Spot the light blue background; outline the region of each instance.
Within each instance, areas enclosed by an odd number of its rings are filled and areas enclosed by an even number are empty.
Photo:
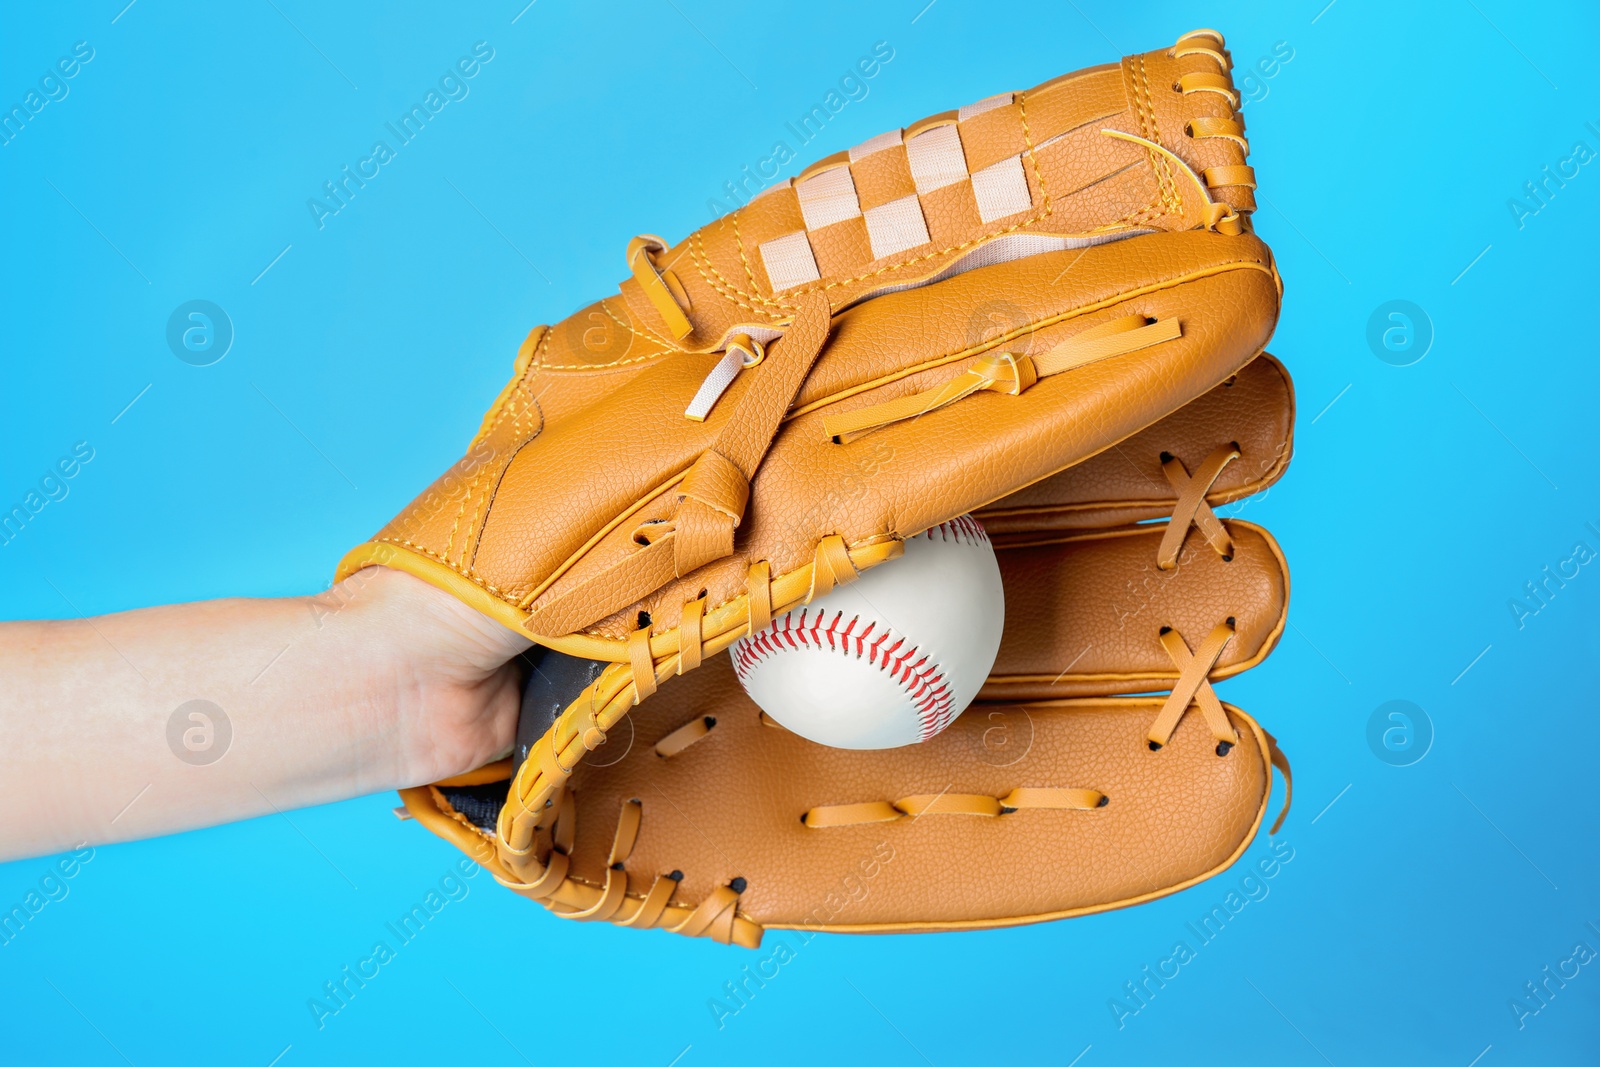
[[[1521,1030],[1508,1002],[1582,941],[1599,950],[1600,866],[1596,860],[1600,568],[1585,566],[1520,628],[1508,603],[1583,542],[1600,551],[1594,318],[1600,165],[1586,165],[1520,226],[1507,201],[1583,142],[1600,151],[1592,5],[1490,1],[1198,4],[904,2],[783,6],[656,0],[613,11],[551,0],[388,5],[256,0],[227,5],[108,1],[8,8],[0,25],[0,103],[9,108],[80,39],[96,56],[0,155],[4,215],[0,504],[15,504],[76,441],[90,441],[96,457],[0,556],[4,617],[58,617],[231,594],[279,595],[323,588],[336,560],[456,457],[528,330],[612,289],[633,233],[681,237],[710,216],[706,206],[880,39],[895,56],[790,168],[938,110],[1169,42],[1196,24],[1222,28],[1241,69],[1285,41],[1294,53],[1245,108],[1264,201],[1256,223],[1279,257],[1287,296],[1273,349],[1295,374],[1301,411],[1296,459],[1284,483],[1244,512],[1275,530],[1293,566],[1292,628],[1266,666],[1220,688],[1276,732],[1295,762],[1297,803],[1281,837],[1295,856],[1215,941],[1120,1029],[1107,1003],[1226,894],[1244,868],[1153,905],[1069,922],[971,935],[816,939],[720,1031],[707,1004],[754,956],[704,942],[561,922],[480,877],[320,1032],[306,1003],[448,871],[458,854],[374,797],[164,840],[104,848],[0,955],[0,1060],[24,1063],[569,1063],[1081,1063],[1581,1063],[1600,1050],[1600,966],[1586,966]],[[305,204],[480,39],[495,56],[425,131],[319,231]],[[227,358],[202,369],[178,361],[163,340],[169,313],[192,298],[225,307],[237,334]],[[1425,759],[1402,769],[1378,760],[1366,739],[1369,716],[1394,698],[1419,704],[1436,733]],[[1435,336],[1425,359],[1396,368],[1368,348],[1368,316],[1392,298],[1425,308]],[[8,907],[47,871],[43,858],[0,867],[0,903]]]

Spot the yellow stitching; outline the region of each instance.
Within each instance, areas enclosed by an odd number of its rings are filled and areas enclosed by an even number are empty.
[[[534,355],[529,364],[528,372],[524,377],[524,381],[532,377],[537,368],[546,367],[543,356],[548,350],[551,338],[554,332],[554,326],[545,329],[536,348]]]
[[[470,549],[474,559],[476,554],[474,546],[474,529],[478,530],[480,536],[492,499],[492,494],[484,490],[481,494],[481,505],[474,510],[474,516],[469,521],[461,546],[461,566],[468,567],[467,558]],[[479,493],[479,483],[497,479],[503,472],[495,473],[493,479],[490,474],[495,471],[493,465],[486,463],[478,475],[474,477],[472,492]]]
[[[1155,119],[1155,111],[1149,87],[1147,67],[1141,55],[1138,60],[1135,90],[1139,106],[1139,123],[1141,133],[1150,140],[1160,143],[1159,129]],[[1172,188],[1172,178],[1164,158],[1158,154],[1147,150],[1147,155],[1156,174],[1161,200],[1168,213],[1172,213],[1175,194]],[[1181,215],[1181,207],[1176,214]]]
[[[752,291],[755,289],[755,281],[752,268],[747,258],[739,225],[739,216],[743,209],[742,207],[732,212],[729,217],[734,233],[738,253],[747,278],[747,284]]]
[[[371,542],[396,544],[432,559],[510,605],[515,606],[507,592],[461,568],[435,551],[402,538],[392,537],[374,537]]]
[[[633,323],[630,313],[627,323],[617,317],[608,305],[611,298],[600,301],[600,307],[605,314],[635,336],[644,336],[654,341],[666,351],[676,351],[679,347],[641,323],[636,327]],[[620,285],[617,298],[626,309],[626,299],[621,294]]]
[[[1146,83],[1141,79],[1140,69],[1130,63],[1125,69],[1133,96],[1134,112],[1139,134],[1152,140],[1148,111],[1150,106],[1145,97]],[[1166,213],[1170,202],[1165,189],[1165,177],[1160,168],[1161,162],[1159,155],[1146,150],[1146,161],[1156,182],[1152,200],[1145,210],[1152,210],[1158,204],[1162,204],[1162,213]]]
[[[1053,214],[1052,200],[1039,164],[1036,147],[1032,140],[1031,129],[1027,120],[1025,102],[1027,93],[1018,93],[1015,98],[1024,134],[1025,149],[1039,186],[1042,215],[1035,218],[1035,222]]]
[[[643,362],[674,353],[682,349],[644,327],[635,328],[631,321],[625,321],[617,316],[608,306],[610,297],[597,303],[601,312],[632,336],[647,339],[656,343],[659,350],[641,355],[602,363],[553,364],[540,359],[535,359],[542,368],[554,371],[609,369]],[[546,343],[557,327],[553,326],[546,331]]]
[[[746,292],[724,277],[698,247],[699,242],[698,235],[692,240],[693,261],[703,280],[726,299],[755,314],[766,314],[770,318],[783,317],[739,300],[741,296],[761,304],[781,309],[785,313],[792,314],[796,309],[796,305],[784,303],[755,292]],[[705,274],[709,270],[716,280]]]
[[[674,354],[677,350],[661,350],[647,354],[604,364],[549,364],[544,368],[553,371],[576,371],[609,369],[644,362],[661,356]]]
[[[454,544],[456,535],[463,515],[476,487],[477,477],[475,476],[465,492],[450,532],[442,550],[447,560]]]
[[[1036,330],[1101,310],[1139,293],[1161,291],[1171,286],[1203,278],[1213,277],[1236,270],[1261,269],[1263,265],[1245,258],[1226,264],[1219,264],[1206,273],[1188,274],[1143,286],[1134,286],[1106,296],[1087,307],[1061,313],[1060,317],[1048,316],[1031,327]],[[930,361],[910,370],[904,376],[960,359],[967,351],[963,350],[956,354]],[[885,531],[852,541],[847,547],[854,548],[864,546],[889,534]],[[749,594],[737,595],[706,608],[705,614],[709,615]],[[616,641],[621,640],[601,631],[591,629],[583,631],[583,635]],[[808,413],[826,406],[831,402],[828,397],[805,406],[804,411]],[[794,572],[786,572],[769,578],[769,584],[773,583]],[[660,632],[666,635],[675,632],[678,626]],[[798,571],[811,564],[807,563],[797,567]],[[660,588],[667,589],[674,583]]]

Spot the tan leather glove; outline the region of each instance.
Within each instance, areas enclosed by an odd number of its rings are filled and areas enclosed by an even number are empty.
[[[1251,522],[1217,518],[1213,509],[1270,486],[1289,463],[1294,399],[1285,369],[1265,354],[1184,409],[1085,463],[980,512],[993,538],[1005,586],[1007,623],[999,657],[979,700],[942,733],[922,744],[884,751],[846,751],[812,744],[770,722],[745,696],[725,655],[666,682],[546,797],[526,772],[506,792],[512,759],[452,782],[404,792],[408,812],[485,864],[502,881],[565,917],[676,931],[755,947],[766,928],[880,932],[1004,926],[1101,911],[1165,896],[1223,870],[1241,855],[1262,825],[1275,766],[1289,769],[1271,736],[1243,711],[1218,701],[1209,683],[1259,664],[1283,633],[1288,592],[1287,566],[1272,536]],[[620,682],[603,677],[583,698],[604,704]],[[1133,523],[1176,513],[1174,521]]]
[[[1221,35],[1202,29],[1168,47],[927,118],[819,162],[671,247],[651,236],[633,240],[621,292],[525,339],[514,372],[461,461],[340,566],[340,577],[377,562],[413,572],[558,653],[611,664],[530,745],[494,834],[467,833],[472,819],[431,819],[508,881],[545,900],[567,882],[539,836],[561,828],[570,778],[637,704],[655,729],[673,711],[654,697],[663,680],[709,667],[699,686],[715,686],[728,645],[781,613],[897,556],[906,537],[1045,482],[1131,437],[1232,376],[1262,351],[1276,322],[1282,288],[1268,248],[1250,232],[1254,180]],[[1203,662],[1219,641],[1207,632],[1182,631]],[[1194,666],[1177,687],[1198,700],[1207,669]],[[719,910],[716,935],[748,940]],[[1119,507],[1129,515],[1159,507],[1146,495]],[[1198,513],[1209,544],[1223,539],[1205,510]],[[1150,690],[1160,668],[1128,669]],[[1251,729],[1237,743],[1259,756]],[[1108,538],[1109,561],[1129,538]],[[1207,697],[1214,733],[1224,729]]]

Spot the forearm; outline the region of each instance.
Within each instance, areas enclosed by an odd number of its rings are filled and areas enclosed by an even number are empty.
[[[83,620],[0,624],[0,684],[6,694],[0,713],[0,859],[56,851],[78,843],[124,840],[230,821],[414,784],[475,766],[509,745],[516,693],[513,671],[497,670],[498,659],[517,651],[516,638],[484,654],[481,670],[440,667],[435,647],[476,636],[475,624],[414,579],[379,569],[364,573],[323,597],[219,601],[154,608]],[[471,728],[481,707],[481,730]]]

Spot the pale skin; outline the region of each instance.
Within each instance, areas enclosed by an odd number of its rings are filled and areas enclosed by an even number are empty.
[[[431,782],[476,768],[510,752],[520,700],[520,666],[512,660],[532,643],[415,577],[372,566],[316,597],[221,600],[150,608],[85,619],[0,624],[0,861],[166,834]],[[198,699],[223,709],[231,735],[220,758],[204,763],[221,747],[221,729],[183,712],[174,731],[168,725],[182,706]]]

